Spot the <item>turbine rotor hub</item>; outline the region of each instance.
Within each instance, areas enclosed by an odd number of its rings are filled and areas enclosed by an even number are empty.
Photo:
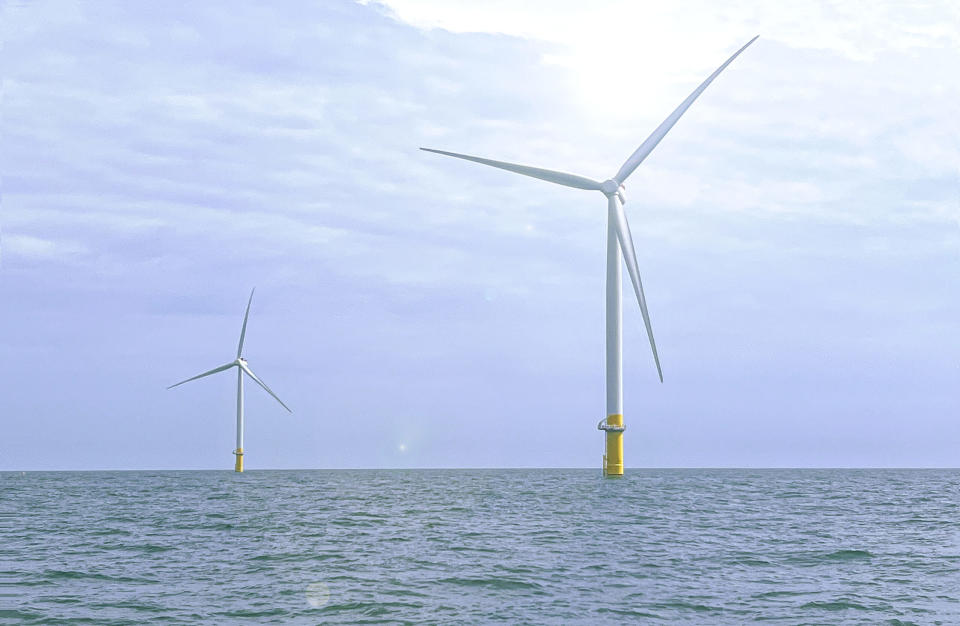
[[[609,197],[615,194],[619,197],[621,203],[625,203],[625,186],[614,179],[609,179],[601,183],[601,191]]]

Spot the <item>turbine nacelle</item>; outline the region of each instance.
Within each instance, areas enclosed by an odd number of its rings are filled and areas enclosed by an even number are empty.
[[[600,184],[600,191],[608,197],[616,194],[622,204],[626,204],[625,195],[625,185],[614,179],[608,179]]]

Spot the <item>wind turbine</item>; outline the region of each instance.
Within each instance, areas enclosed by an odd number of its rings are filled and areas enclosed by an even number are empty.
[[[625,201],[624,182],[652,151],[691,105],[719,74],[759,36],[756,36],[739,49],[693,91],[654,131],[626,161],[612,178],[602,182],[573,174],[428,148],[420,148],[426,151],[467,160],[573,188],[601,192],[607,197],[608,210],[606,273],[606,417],[599,422],[598,428],[606,433],[603,466],[604,475],[618,476],[623,474],[622,339],[621,288],[622,284],[620,259],[622,255],[635,292],[661,384],[663,377],[638,268],[633,240],[623,205]]]
[[[170,389],[191,381],[237,367],[237,418],[236,427],[235,472],[243,472],[243,453],[244,404],[243,375],[246,374],[291,413],[291,409],[285,405],[273,391],[259,378],[253,372],[249,367],[247,361],[242,356],[242,352],[249,313],[255,288],[251,292],[244,317],[237,351],[236,360],[185,380],[168,387]]]

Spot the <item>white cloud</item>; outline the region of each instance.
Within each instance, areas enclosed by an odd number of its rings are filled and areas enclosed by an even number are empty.
[[[4,236],[2,241],[7,262],[17,263],[21,258],[31,261],[59,261],[67,263],[71,263],[90,252],[85,246],[79,243],[65,240],[46,239],[22,234],[10,234]]]
[[[261,307],[277,316],[273,350],[289,345],[290,368],[270,370],[291,389],[324,390],[301,398],[305,414],[349,414],[361,397],[372,434],[391,455],[400,440],[425,464],[445,458],[410,426],[457,406],[466,438],[484,434],[472,427],[498,415],[497,432],[508,432],[516,412],[550,414],[560,428],[579,429],[601,391],[604,199],[416,150],[425,145],[607,177],[680,100],[737,46],[758,31],[763,37],[714,84],[628,182],[630,215],[656,330],[676,386],[648,390],[646,378],[630,377],[630,390],[656,402],[673,392],[679,413],[704,414],[702,387],[722,375],[709,364],[723,363],[725,393],[747,395],[754,385],[793,401],[809,392],[799,383],[784,385],[782,371],[841,371],[846,363],[813,363],[809,347],[860,357],[865,346],[911,350],[928,381],[943,380],[938,364],[955,361],[955,349],[930,337],[956,335],[956,181],[957,23],[952,5],[766,5],[651,4],[417,4],[396,0],[397,20],[370,6],[334,2],[272,5],[225,3],[47,3],[4,6],[4,260],[4,343],[40,342],[102,357],[104,366],[77,373],[71,406],[98,416],[105,407],[81,382],[144,373],[119,370],[120,359],[178,349],[186,356],[204,341],[195,316],[231,315],[253,283],[264,287]],[[323,430],[337,419],[301,422],[335,464],[367,464]],[[651,370],[635,309],[625,310],[628,356]],[[167,416],[169,408],[130,393],[122,401]],[[382,428],[400,406],[408,417],[393,430]],[[15,363],[34,379],[48,363]],[[317,464],[313,445],[296,460]],[[178,447],[154,431],[159,450]]]
[[[610,156],[626,155],[698,82],[744,41],[757,32],[762,36],[708,91],[651,158],[660,169],[671,168],[671,161],[659,158],[668,150],[676,160],[678,141],[716,161],[726,149],[757,152],[765,159],[814,147],[817,152],[807,156],[823,170],[846,171],[851,179],[876,176],[865,167],[900,173],[907,167],[924,176],[953,176],[960,162],[960,146],[955,103],[960,100],[960,73],[948,70],[960,66],[960,5],[948,1],[906,5],[895,3],[737,3],[733,5],[694,1],[668,3],[607,1],[594,3],[516,2],[473,3],[426,0],[386,0],[385,4],[396,18],[425,29],[439,28],[461,33],[499,33],[542,42],[544,67],[561,67],[565,89],[579,108],[572,123],[543,124],[555,144],[550,152],[589,169],[611,170]],[[732,181],[727,193],[719,180],[712,183],[726,196],[742,196],[747,181]],[[548,140],[528,127],[523,144],[526,152]],[[710,174],[711,161],[700,167],[678,169],[673,177]],[[786,192],[782,198],[763,197],[764,204],[789,203],[794,196]],[[510,145],[499,132],[494,138],[504,144],[497,153],[510,155]],[[785,190],[810,183],[782,180]],[[720,146],[718,135],[737,139]],[[833,191],[825,185],[820,195],[830,197]],[[790,170],[780,170],[778,178],[790,177]],[[796,196],[803,206],[811,194]]]

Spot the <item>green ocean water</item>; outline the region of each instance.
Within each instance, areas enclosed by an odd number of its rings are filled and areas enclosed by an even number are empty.
[[[597,470],[408,470],[318,471],[50,472],[0,473],[0,624],[470,623],[654,623],[735,624],[756,621],[790,624],[960,624],[960,470],[630,470],[623,479],[602,479]]]

